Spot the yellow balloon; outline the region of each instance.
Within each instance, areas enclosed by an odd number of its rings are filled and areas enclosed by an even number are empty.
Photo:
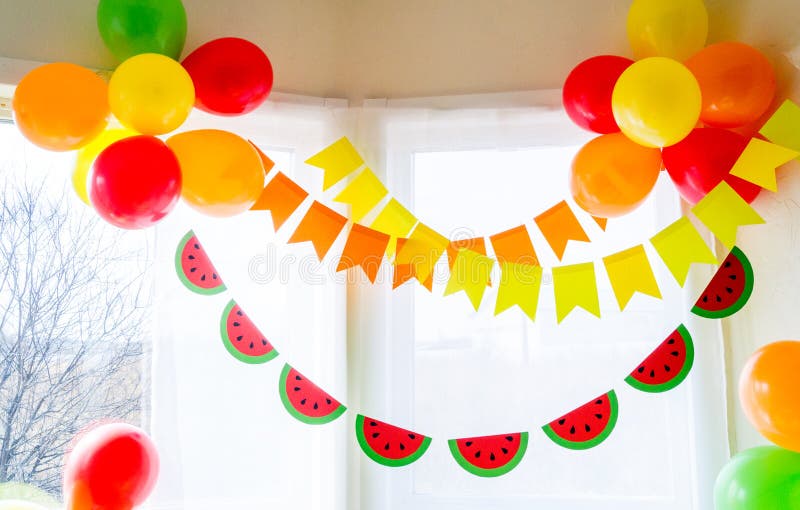
[[[669,57],[681,61],[685,60],[704,47],[708,36],[708,14],[703,0],[634,0],[628,15],[627,25],[628,37],[635,56],[639,59],[657,56]]]
[[[122,128],[105,130],[96,138],[78,152],[77,157],[76,164],[72,174],[72,181],[73,187],[76,193],[81,200],[88,205],[91,205],[88,195],[88,179],[93,163],[103,150],[115,142],[130,137],[140,134],[130,129]]]
[[[117,68],[109,82],[109,101],[111,110],[123,125],[142,134],[149,135],[158,135],[171,132],[182,125],[190,113],[195,101],[195,92],[192,80],[187,71],[177,62],[165,56],[156,54],[141,54],[128,59]]]
[[[205,214],[218,217],[227,217],[242,213],[250,209],[260,196],[264,186],[264,168],[257,150],[246,140],[232,133],[219,130],[208,129],[180,133],[168,139],[167,144],[174,152],[180,163],[182,175],[182,197],[188,205]]]
[[[636,62],[621,75],[613,91],[612,104],[615,120],[624,134],[633,141],[647,147],[665,147],[673,145],[681,141],[696,127],[701,113],[702,103],[701,90],[695,77],[683,64],[671,59],[659,57],[653,57]]]

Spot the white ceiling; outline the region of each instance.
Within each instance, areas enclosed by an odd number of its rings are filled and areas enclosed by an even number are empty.
[[[367,97],[405,97],[558,88],[572,66],[586,57],[604,53],[628,54],[624,21],[631,0],[184,0],[189,17],[188,51],[215,37],[234,35],[255,41],[268,52],[276,69],[276,90],[317,96],[359,99]],[[110,68],[115,64],[99,38],[95,24],[96,0],[0,0],[0,56],[41,61],[67,60],[93,67]],[[795,69],[786,57],[800,44],[800,2],[796,0],[708,0],[712,41],[738,39],[763,49],[780,68],[784,85],[793,83]]]

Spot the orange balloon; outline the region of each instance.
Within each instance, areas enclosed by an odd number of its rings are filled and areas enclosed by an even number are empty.
[[[105,129],[110,112],[108,101],[108,88],[106,82],[90,70],[70,63],[55,63],[42,66],[28,73],[20,82],[15,92],[12,103],[15,122],[24,136],[33,143],[45,149],[56,151],[66,151],[78,149],[95,138]]]
[[[259,197],[264,187],[264,168],[257,150],[246,140],[232,133],[219,130],[208,129],[185,132],[169,138],[166,143],[173,151],[179,160],[183,179],[181,196],[190,206],[207,215],[219,217],[229,217],[246,211],[251,208]]]
[[[800,341],[782,341],[767,345],[753,354],[746,364],[740,377],[739,392],[740,400],[745,413],[756,429],[766,438],[782,448],[800,452],[800,397],[798,393],[798,377],[800,377]]]
[[[644,201],[655,185],[662,167],[661,153],[659,149],[644,147],[632,141],[620,132],[595,138],[583,147],[573,159],[570,182],[572,195],[579,206],[594,216],[605,218],[622,216],[634,210]]]
[[[686,61],[686,65],[696,77],[701,88],[703,105],[700,119],[709,126],[725,128],[742,126],[758,120],[769,108],[776,94],[776,78],[774,70],[768,59],[756,49],[738,42],[723,42],[706,47]]]

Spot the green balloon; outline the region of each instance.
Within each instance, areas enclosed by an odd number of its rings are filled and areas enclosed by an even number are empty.
[[[185,44],[187,29],[186,13],[181,0],[100,0],[97,11],[97,21],[101,36],[109,50],[121,61],[143,53],[157,53],[178,60]]]
[[[714,498],[716,510],[800,510],[800,454],[772,446],[749,449],[737,455],[723,468],[716,481]]]

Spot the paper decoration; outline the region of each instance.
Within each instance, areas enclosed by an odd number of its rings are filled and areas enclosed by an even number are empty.
[[[390,236],[355,223],[351,229],[337,268],[337,272],[360,266],[367,276],[370,282],[374,283],[377,277]]]
[[[575,450],[584,450],[596,447],[608,438],[613,431],[617,422],[619,405],[615,390],[606,393],[543,427],[545,434],[555,443],[565,448]]]
[[[527,228],[523,225],[489,237],[491,242],[498,262],[502,264],[506,263],[513,264],[540,265],[538,258],[531,241]]]
[[[569,241],[591,242],[572,210],[566,202],[563,201],[534,219],[536,223],[560,261],[562,259]]]
[[[274,168],[275,164],[259,147],[255,145],[252,141],[248,140],[248,141],[258,153],[262,163],[264,170],[265,176]]]
[[[394,264],[393,283],[393,289],[397,288],[401,285],[415,278],[415,273],[411,264]],[[430,292],[433,290],[433,273],[422,283],[422,286]],[[407,238],[399,238],[397,241],[397,249],[400,251],[408,240]]]
[[[410,236],[398,252],[395,261],[395,265],[409,265],[414,277],[421,283],[426,281],[433,273],[436,263],[443,254],[449,244],[449,240],[426,225],[419,223],[414,229]]]
[[[334,201],[347,204],[351,206],[351,220],[354,222],[360,222],[389,192],[371,169],[366,168],[335,197]]]
[[[346,218],[318,202],[314,201],[306,214],[287,243],[311,242],[320,261],[322,260],[345,226],[347,222]]]
[[[687,377],[693,366],[694,360],[694,346],[692,338],[687,329],[681,324],[644,360],[637,366],[625,380],[632,387],[647,393],[662,393],[675,388]]]
[[[603,231],[606,231],[608,220],[607,218],[603,218],[594,216],[592,216],[593,219]]]
[[[574,309],[579,307],[600,318],[600,309],[594,263],[584,263],[575,265],[553,267],[553,281],[556,305],[557,322],[561,323]]]
[[[535,322],[543,273],[542,267],[535,265],[501,262],[501,275],[495,309],[495,316],[515,306],[519,307],[531,320]]]
[[[729,185],[723,181],[704,197],[692,210],[696,217],[702,221],[724,246],[729,249],[733,248],[736,243],[738,227],[765,223],[764,219]]]
[[[393,257],[396,251],[396,244],[397,238],[407,238],[418,222],[417,218],[412,214],[395,199],[391,199],[379,214],[370,226],[373,229],[390,235],[390,241],[387,247],[387,255],[389,258]]]
[[[324,171],[323,190],[327,190],[362,166],[364,162],[362,158],[347,137],[343,137],[312,157],[305,161],[306,164],[320,168]]]
[[[321,425],[329,423],[337,419],[345,412],[347,408],[295,369],[286,363],[279,378],[279,393],[283,404],[289,414],[301,422],[312,425]]]
[[[692,313],[701,317],[712,319],[727,318],[742,309],[751,297],[754,285],[754,273],[750,261],[738,247],[734,247],[723,262],[706,288],[692,309]]]
[[[183,237],[178,244],[174,258],[176,273],[185,287],[195,293],[203,295],[214,295],[225,291],[226,287],[199,240],[191,229]]]
[[[277,231],[301,205],[308,196],[308,193],[283,173],[278,172],[272,180],[268,182],[258,200],[250,210],[259,211],[266,210],[270,211],[273,223],[274,230]]]
[[[223,310],[220,321],[220,335],[226,349],[235,359],[248,364],[261,364],[266,363],[277,357],[279,353],[265,337],[235,300],[231,299]]]
[[[603,258],[604,264],[620,308],[623,311],[635,293],[639,292],[660,299],[662,296],[643,245],[640,245],[610,256]]]
[[[355,424],[356,438],[363,452],[372,460],[387,467],[400,467],[409,465],[416,461],[424,455],[430,446],[431,438],[427,437],[416,432],[398,427],[360,414],[356,418]]]
[[[476,312],[479,308],[485,291],[489,284],[491,271],[494,264],[494,260],[471,250],[461,249],[456,258],[444,295],[447,296],[462,291],[466,293]]]
[[[453,457],[462,468],[473,475],[481,477],[496,477],[506,474],[515,468],[523,458],[526,452],[530,434],[524,432],[449,440],[448,445]]]
[[[683,217],[654,236],[651,242],[666,266],[681,287],[685,284],[692,263],[714,264],[718,262],[715,256],[702,237],[688,218]]]
[[[800,152],[782,147],[753,137],[735,164],[730,173],[735,176],[741,178],[773,192],[777,192],[777,183],[776,172],[777,168],[800,156]]]
[[[474,238],[450,241],[447,247],[446,251],[448,259],[448,267],[452,270],[460,250],[464,249],[469,250],[484,256],[487,255],[485,238]]]
[[[796,151],[800,151],[800,107],[792,101],[787,99],[760,130],[760,134],[772,142],[779,145]]]

